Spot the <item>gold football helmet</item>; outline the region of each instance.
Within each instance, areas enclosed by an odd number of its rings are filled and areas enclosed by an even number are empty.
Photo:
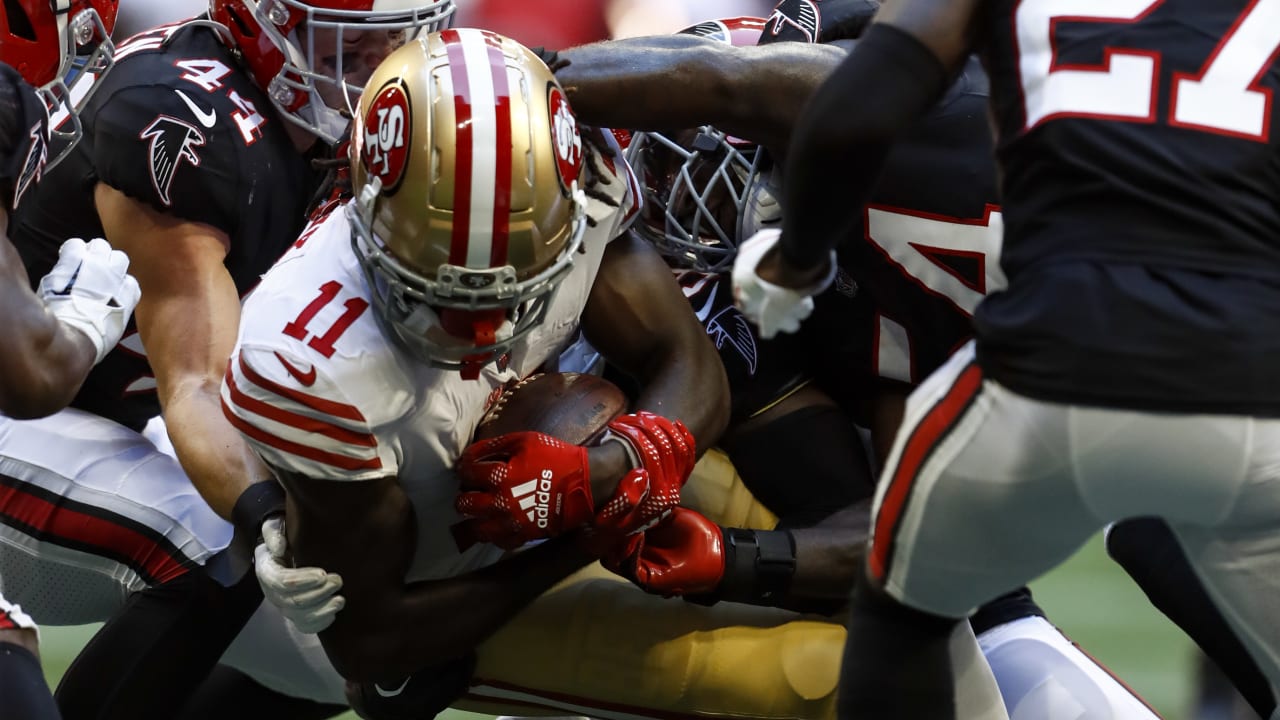
[[[484,30],[452,29],[417,38],[385,58],[363,92],[354,126],[350,151],[354,200],[348,207],[355,252],[369,280],[375,304],[388,329],[407,350],[435,365],[463,370],[471,378],[541,322],[557,287],[569,272],[586,228],[585,196],[580,187],[584,151],[576,120],[554,75],[534,53],[512,40]]]

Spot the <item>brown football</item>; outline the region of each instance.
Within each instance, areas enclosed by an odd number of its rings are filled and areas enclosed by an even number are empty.
[[[535,431],[544,433],[574,444],[588,444],[601,435],[610,421],[627,410],[627,397],[616,385],[598,376],[574,373],[547,373],[530,376],[503,392],[493,403],[477,426],[474,440],[481,440],[512,432]]]

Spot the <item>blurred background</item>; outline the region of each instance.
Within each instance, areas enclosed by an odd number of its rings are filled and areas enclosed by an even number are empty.
[[[777,0],[458,0],[455,27],[481,27],[516,39],[526,45],[558,49],[609,38],[671,33],[703,20],[748,15],[767,17]],[[153,26],[192,17],[205,11],[209,3],[199,0],[121,0],[115,33],[122,38]]]

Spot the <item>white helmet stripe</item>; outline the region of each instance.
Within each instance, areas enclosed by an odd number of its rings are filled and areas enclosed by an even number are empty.
[[[453,68],[454,81],[466,82],[466,95],[471,107],[470,130],[470,157],[471,161],[470,206],[455,210],[467,214],[467,244],[465,264],[468,268],[489,268],[492,264],[494,227],[499,203],[497,197],[500,183],[508,193],[511,182],[498,183],[498,122],[511,123],[511,117],[497,118],[498,94],[507,95],[507,66],[499,50],[490,48],[486,33],[477,29],[458,29],[457,36],[462,48],[462,73]],[[504,216],[509,201],[504,197],[502,204]],[[490,50],[494,50],[497,60],[490,60]],[[508,129],[506,136],[512,136]],[[460,137],[460,143],[467,139]]]

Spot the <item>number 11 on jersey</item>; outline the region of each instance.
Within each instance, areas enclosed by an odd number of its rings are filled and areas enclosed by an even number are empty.
[[[327,358],[332,357],[335,351],[334,345],[340,337],[368,307],[369,303],[362,298],[349,298],[344,304],[345,310],[323,334],[311,337],[307,345]],[[309,334],[308,325],[323,308],[335,299],[343,287],[341,283],[334,281],[328,281],[320,286],[319,295],[308,304],[293,321],[286,324],[281,331],[286,335],[300,341],[307,340]]]

